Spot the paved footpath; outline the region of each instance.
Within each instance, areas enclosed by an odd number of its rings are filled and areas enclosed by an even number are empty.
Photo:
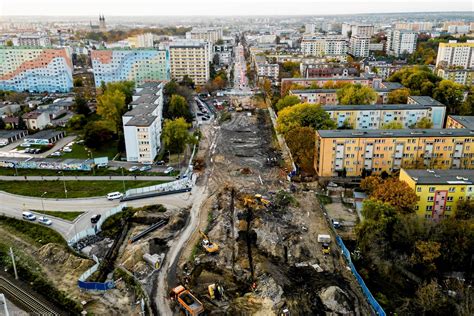
[[[0,181],[55,181],[59,180],[70,181],[124,181],[132,181],[136,180],[143,181],[170,181],[175,180],[175,177],[169,176],[0,176]]]

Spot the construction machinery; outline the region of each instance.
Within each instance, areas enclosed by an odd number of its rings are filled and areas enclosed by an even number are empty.
[[[330,253],[330,247],[328,243],[323,243],[322,245],[322,249],[323,255],[324,253],[326,255]]]
[[[271,201],[267,199],[260,194],[255,194],[255,196],[254,196],[256,200],[257,201],[267,207],[271,205]]]
[[[204,249],[205,249],[207,253],[215,253],[219,250],[219,246],[215,243],[211,242],[209,238],[205,233],[200,230],[199,232],[201,235],[203,239],[202,240],[202,245]]]
[[[223,299],[224,291],[224,290],[222,286],[217,282],[218,283],[211,284],[208,286],[208,290],[210,298],[213,300],[215,299],[220,300],[222,297]]]
[[[172,300],[176,300],[179,305],[184,311],[186,315],[193,316],[203,315],[205,309],[202,303],[188,290],[184,286],[180,285],[172,289],[170,296]]]

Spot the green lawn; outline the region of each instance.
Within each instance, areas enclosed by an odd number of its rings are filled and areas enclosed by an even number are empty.
[[[25,239],[30,240],[41,245],[44,245],[50,243],[55,243],[59,244],[66,245],[66,242],[62,236],[54,230],[48,227],[41,225],[22,220],[10,218],[4,216],[0,216],[0,226],[16,235],[19,235]]]
[[[111,141],[108,145],[97,149],[91,149],[92,155],[94,158],[103,157],[108,157],[110,161],[114,158],[117,153],[117,141]],[[86,159],[90,158],[89,152],[87,151],[85,146],[81,144],[74,143],[71,148],[72,152],[68,153],[64,153],[61,157],[63,159]]]
[[[0,190],[19,195],[39,197],[45,192],[47,192],[44,198],[65,198],[63,183],[62,181],[0,181]],[[66,181],[66,185],[68,192],[68,198],[76,198],[89,197],[104,196],[108,193],[118,191],[123,192],[123,181]],[[125,187],[128,189],[143,187],[160,184],[167,181],[125,181]]]
[[[60,218],[66,220],[70,221],[74,221],[77,217],[84,213],[85,212],[74,211],[70,212],[56,211],[50,211],[34,210],[30,210],[34,212],[43,214]]]

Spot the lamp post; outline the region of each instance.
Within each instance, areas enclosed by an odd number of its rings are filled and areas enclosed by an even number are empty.
[[[43,213],[45,211],[44,204],[44,197],[47,193],[48,192],[44,192],[41,196],[41,200]]]
[[[57,173],[61,174],[63,182],[65,196],[66,200],[68,198],[67,193],[66,183],[65,182],[64,175],[63,171],[60,171]]]
[[[124,175],[124,169],[122,165],[121,169],[122,175],[123,187],[124,193],[125,195],[126,189]]]

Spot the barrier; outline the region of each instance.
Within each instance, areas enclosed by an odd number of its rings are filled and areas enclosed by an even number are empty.
[[[363,292],[367,299],[369,303],[377,314],[381,316],[385,316],[386,314],[383,309],[374,297],[366,285],[364,281],[357,271],[355,267],[352,262],[350,253],[341,239],[338,235],[336,238],[337,243],[340,247],[343,255],[348,263],[353,274],[361,287]]]
[[[97,271],[100,265],[100,263],[98,259],[95,255],[93,255],[93,259],[96,263],[96,264],[86,271],[80,276],[78,280],[78,284],[79,288],[86,290],[93,291],[105,291],[111,289],[115,287],[115,285],[113,281],[101,282],[88,282],[86,281],[91,275]]]

